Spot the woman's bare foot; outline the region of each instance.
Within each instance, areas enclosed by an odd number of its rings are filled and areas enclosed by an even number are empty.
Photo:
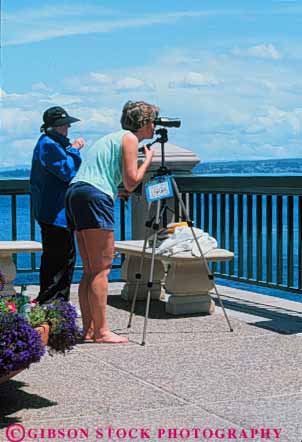
[[[94,342],[99,343],[117,344],[124,343],[128,343],[128,338],[116,334],[110,331],[109,331],[105,333],[99,338],[94,339]]]
[[[82,342],[94,342],[94,337],[84,336],[83,335]]]
[[[94,342],[94,331],[91,329],[87,330],[89,331],[83,333],[82,340],[82,341],[87,342]]]

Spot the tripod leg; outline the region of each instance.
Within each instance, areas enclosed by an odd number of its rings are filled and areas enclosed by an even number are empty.
[[[159,200],[157,201],[156,214],[155,222],[153,225],[154,232],[153,237],[152,253],[151,260],[150,273],[148,283],[148,291],[146,305],[144,324],[143,332],[142,345],[145,345],[145,341],[147,328],[147,323],[149,315],[150,302],[151,298],[151,291],[153,284],[154,265],[155,259],[155,251],[158,233],[160,218],[160,213],[161,201]]]
[[[150,222],[149,217],[149,216],[151,209],[152,203],[149,203],[148,208],[148,217],[147,215],[148,221],[146,222],[145,229],[145,235],[143,249],[140,263],[139,272],[137,272],[135,276],[136,278],[136,282],[134,294],[131,305],[131,309],[128,323],[127,328],[131,328],[132,320],[135,308],[137,296],[138,295],[139,283],[142,277],[143,267],[145,256],[145,252],[147,247],[148,235],[148,230],[151,228],[152,224],[152,219]]]
[[[212,273],[209,268],[208,263],[203,253],[195,232],[193,228],[193,223],[190,219],[188,212],[185,205],[183,201],[175,180],[172,176],[171,178],[173,189],[178,201],[181,206],[182,210],[185,215],[187,223],[191,230],[194,240],[199,251],[202,264],[204,265],[206,269],[208,274],[208,278],[213,281],[213,286],[219,302],[228,325],[231,332],[233,331],[231,324],[225,309],[221,298],[216,286],[214,279],[214,275]]]

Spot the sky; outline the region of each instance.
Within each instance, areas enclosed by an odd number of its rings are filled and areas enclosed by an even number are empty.
[[[82,135],[88,145],[105,134],[120,128],[121,109],[126,101],[143,100],[160,106],[160,116],[181,118],[182,127],[169,129],[169,142],[194,151],[204,161],[285,158],[302,157],[302,1],[256,0],[251,1],[155,0],[151,1],[133,0],[51,0],[1,0],[1,47],[0,168],[30,165],[33,148],[38,138],[44,110],[55,105],[63,106],[71,115],[80,118],[81,122],[72,125],[69,134],[71,140]]]

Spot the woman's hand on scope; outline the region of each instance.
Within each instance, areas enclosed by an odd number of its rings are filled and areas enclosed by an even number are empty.
[[[130,192],[129,192],[124,188],[120,188],[118,192],[118,193],[117,197],[127,202],[129,198],[130,194]]]
[[[144,149],[145,160],[150,163],[151,163],[153,157],[155,153],[155,150],[151,147],[148,148],[148,147],[144,145],[143,147]]]

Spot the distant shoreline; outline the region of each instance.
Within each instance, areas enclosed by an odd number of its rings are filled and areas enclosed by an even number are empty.
[[[227,161],[222,160],[212,161],[203,161],[193,168],[193,173],[204,174],[226,175],[230,174],[235,175],[240,175],[245,174],[245,175],[268,174],[302,174],[302,158],[286,158],[282,159],[245,160]],[[0,168],[0,179],[27,179],[30,175],[30,166],[22,166],[14,168]]]

